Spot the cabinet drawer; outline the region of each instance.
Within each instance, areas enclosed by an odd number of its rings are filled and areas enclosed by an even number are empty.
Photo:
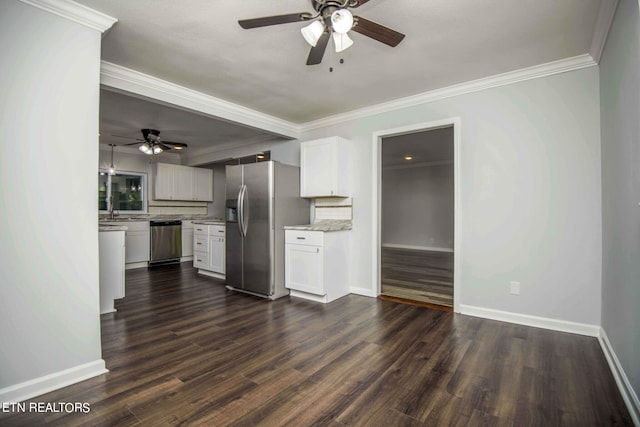
[[[195,268],[210,269],[208,253],[206,252],[194,251],[193,260],[193,265]]]
[[[198,224],[194,224],[194,234],[197,235],[202,235],[207,236],[209,232],[209,227],[208,225]]]
[[[208,252],[208,244],[209,240],[207,235],[194,235],[194,252],[198,252],[199,251],[204,252]]]
[[[209,228],[209,235],[212,237],[224,237],[225,235],[225,226],[223,225],[210,225]]]
[[[324,233],[321,231],[293,230],[285,230],[285,243],[290,244],[308,245],[317,246],[323,246],[324,237]]]

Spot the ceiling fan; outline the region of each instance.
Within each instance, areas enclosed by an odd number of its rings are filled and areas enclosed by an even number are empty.
[[[346,33],[352,30],[392,47],[397,46],[406,35],[359,16],[353,16],[349,9],[358,7],[370,0],[311,0],[312,7],[316,11],[316,15],[306,12],[296,13],[241,20],[237,22],[243,29],[248,29],[294,22],[311,21],[311,23],[301,29],[302,34],[305,39],[312,47],[305,65],[315,65],[321,63],[325,51],[330,37],[334,40],[336,52],[340,52],[351,46],[353,42]]]
[[[173,149],[180,150],[187,148],[187,144],[178,142],[165,141],[160,139],[160,131],[153,129],[141,129],[143,137],[142,139],[137,138],[135,143],[123,144],[126,145],[134,145],[139,144],[139,150],[148,155],[158,154],[164,151]],[[123,138],[134,139],[116,135],[112,135],[118,137]]]

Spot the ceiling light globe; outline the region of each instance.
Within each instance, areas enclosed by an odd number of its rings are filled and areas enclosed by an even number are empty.
[[[353,41],[345,32],[345,34],[334,32],[332,35],[334,41],[335,49],[337,53],[341,52],[353,45]]]
[[[158,154],[164,151],[163,150],[162,148],[158,146],[154,146],[153,149],[153,154]]]
[[[350,11],[346,9],[339,9],[334,11],[331,15],[331,21],[333,30],[338,33],[344,34],[348,32],[353,26],[353,17]]]
[[[305,40],[313,47],[315,47],[319,39],[325,30],[324,26],[321,21],[315,20],[310,24],[306,26],[301,29],[301,32]]]
[[[146,143],[139,146],[139,150],[145,154],[149,155],[153,153],[152,152],[151,149],[147,143]]]

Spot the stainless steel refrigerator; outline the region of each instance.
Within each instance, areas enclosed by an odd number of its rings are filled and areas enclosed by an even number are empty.
[[[271,299],[275,299],[286,295],[290,292],[284,287],[284,225],[309,224],[309,201],[300,197],[300,171],[298,167],[286,165],[273,161],[267,161],[253,164],[226,166],[226,284],[228,289],[236,290]]]

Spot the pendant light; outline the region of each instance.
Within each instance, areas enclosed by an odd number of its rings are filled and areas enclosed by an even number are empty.
[[[109,144],[111,148],[111,161],[108,170],[108,174],[114,176],[112,175],[116,175],[116,170],[114,164],[114,150],[115,144]]]

